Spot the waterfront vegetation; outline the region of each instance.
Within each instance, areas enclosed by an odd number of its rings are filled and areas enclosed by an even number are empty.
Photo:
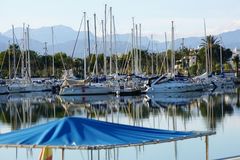
[[[175,51],[175,56],[176,64],[179,66],[178,71],[181,74],[192,76],[196,76],[205,72],[205,65],[206,61],[205,56],[205,48],[209,51],[211,50],[212,58],[210,59],[212,64],[212,72],[219,73],[221,69],[220,66],[220,47],[222,47],[222,61],[223,63],[224,71],[230,71],[238,68],[239,59],[238,55],[232,59],[235,64],[235,67],[230,64],[229,62],[232,56],[232,52],[229,48],[225,48],[220,45],[220,41],[215,37],[211,35],[207,37],[207,40],[203,39],[201,44],[199,44],[200,48],[196,49],[187,48],[183,46]],[[171,63],[171,52],[169,49],[167,52],[167,58],[165,51],[158,53],[153,53],[147,50],[139,50],[135,49],[135,53],[141,54],[141,69],[142,73],[149,74],[159,74],[166,73],[167,69],[166,60],[168,60],[169,68]],[[59,52],[54,54],[55,76],[59,79],[65,70],[73,69],[74,76],[81,78],[83,77],[83,64],[84,66],[83,58],[74,58],[70,56],[69,57],[67,53]],[[11,45],[8,49],[0,53],[1,74],[2,78],[8,78],[10,72],[12,78],[14,73],[13,68],[14,54],[15,53],[17,70],[17,75],[20,75],[21,71],[21,53],[20,49],[18,45]],[[43,55],[36,52],[32,50],[30,50],[32,77],[48,77],[52,75],[52,55]],[[118,54],[117,59],[118,63],[119,73],[124,73],[128,74],[132,73],[132,52],[130,51],[126,54]],[[87,69],[89,76],[94,69],[94,66],[96,58],[96,54],[89,54],[86,58],[88,68]],[[98,54],[98,62],[99,74],[103,74],[104,58],[103,53]],[[196,56],[196,61],[193,65],[189,65],[189,56]],[[116,54],[112,56],[112,60],[113,72],[115,72]],[[111,61],[109,56],[105,59],[107,59],[107,65]],[[154,73],[151,73],[152,63],[154,69]],[[9,71],[9,61],[11,70]],[[14,53],[13,48],[16,48]],[[109,69],[109,65],[107,69]]]

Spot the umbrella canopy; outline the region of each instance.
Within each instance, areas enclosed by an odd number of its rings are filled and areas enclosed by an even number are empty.
[[[165,142],[173,141],[204,136],[214,134],[214,132],[186,132],[163,130],[146,128],[105,122],[83,118],[73,117],[67,117],[61,119],[44,124],[25,129],[18,130],[0,135],[0,146],[11,147],[44,147],[46,146],[54,148],[82,149],[104,149],[118,147],[124,147],[128,146],[149,144]]]

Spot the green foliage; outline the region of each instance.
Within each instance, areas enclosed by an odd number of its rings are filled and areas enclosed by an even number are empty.
[[[239,76],[239,71],[238,73],[239,66],[239,62],[240,60],[239,55],[235,55],[237,56],[233,57],[233,62],[235,63],[235,67],[237,75],[238,78]]]
[[[175,61],[178,62],[180,67],[178,71],[184,74],[189,74],[192,76],[198,75],[205,72],[205,52],[204,41],[202,42],[202,48],[195,50],[184,47],[180,49],[175,51]],[[167,71],[167,67],[170,68],[171,64],[171,51],[168,49],[166,57],[166,52],[158,53],[150,53],[146,50],[137,50],[137,52],[141,57],[141,69],[143,73],[148,74],[152,74],[152,58],[153,62],[154,74],[158,73],[161,74],[165,73]],[[59,53],[55,53],[54,59],[55,71],[55,76],[59,78],[63,73],[64,69],[72,69],[75,76],[83,79],[83,68],[84,62],[83,58],[73,58],[62,52],[57,52]],[[10,68],[11,77],[13,77],[13,60],[14,54],[13,49],[15,50],[17,71],[16,72],[19,77],[21,76],[21,57],[22,53],[17,45],[13,46],[11,45],[7,50],[0,53],[1,76],[5,78],[9,77],[9,64]],[[52,75],[52,67],[53,57],[49,55],[41,55],[32,50],[30,51],[31,61],[31,75],[34,77],[48,77]],[[115,72],[116,68],[115,69],[116,58],[118,62],[118,67],[119,73],[124,73],[131,74],[133,71],[132,64],[135,64],[132,61],[132,53],[130,50],[127,54],[112,55],[112,72]],[[104,56],[102,53],[97,56],[94,54],[90,54],[86,57],[87,71],[87,75],[91,74],[96,68],[95,63],[97,58],[98,62],[98,73],[103,75],[104,61]],[[220,46],[216,38],[210,36],[211,41],[212,53],[212,57],[213,69],[220,70],[220,64],[219,66],[220,58]],[[223,63],[226,64],[232,55],[231,49],[222,48],[223,58]],[[189,56],[193,56],[194,54],[197,58],[196,65],[189,66]],[[107,63],[107,69],[109,72],[109,67],[110,57],[108,56],[106,57]],[[225,64],[225,70],[230,68],[227,68]],[[166,65],[168,60],[168,66]],[[25,51],[25,55],[27,54]]]
[[[190,76],[194,76],[197,75],[197,71],[198,67],[196,63],[194,66],[193,64],[190,68],[189,66],[189,72]]]

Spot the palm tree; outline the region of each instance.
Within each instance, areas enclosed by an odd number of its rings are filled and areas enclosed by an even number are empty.
[[[215,48],[215,46],[219,46],[219,42],[220,42],[217,38],[211,35],[208,36],[204,39],[202,39],[202,44],[201,42],[200,47],[204,47],[205,48],[206,56],[206,71],[211,73],[213,70],[212,71],[213,67],[213,48]]]
[[[240,60],[239,55],[237,55],[232,58],[234,59],[232,59],[236,66],[236,72],[238,78],[239,73],[238,75],[239,62]]]
[[[209,47],[213,47],[215,45],[219,45],[220,42],[217,37],[210,35],[205,38],[207,39],[204,38],[200,40],[202,40],[202,44],[201,42],[200,47],[204,47],[208,46]]]

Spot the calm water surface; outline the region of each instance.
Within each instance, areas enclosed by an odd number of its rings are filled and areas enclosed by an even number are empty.
[[[209,145],[208,156],[209,159],[216,159],[240,154],[240,142],[239,138],[240,132],[240,89],[234,88],[232,89],[216,90],[215,92],[207,93],[196,92],[180,94],[167,94],[145,95],[133,97],[97,96],[82,97],[78,96],[64,97],[57,96],[50,93],[34,93],[7,95],[0,95],[0,132],[3,133],[44,123],[67,116],[77,116],[130,125],[172,130],[187,131],[195,130],[198,131],[216,131],[216,135],[210,136],[208,141]],[[205,137],[175,142],[116,149],[96,151],[74,150],[65,150],[65,160],[84,160],[97,159],[106,160],[110,159],[121,160],[141,160],[170,159],[186,160],[197,159],[201,160],[206,159],[206,148]],[[40,149],[28,149],[0,148],[1,159],[12,160],[37,160],[40,152]],[[53,150],[53,160],[61,160],[61,150]]]

